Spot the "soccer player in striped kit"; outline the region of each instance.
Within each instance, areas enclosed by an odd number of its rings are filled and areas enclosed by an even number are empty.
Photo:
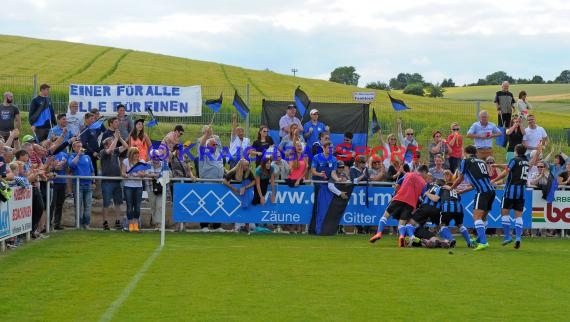
[[[452,248],[456,243],[448,227],[453,219],[456,227],[458,227],[461,234],[465,240],[469,248],[474,247],[471,241],[471,238],[467,229],[463,224],[464,218],[464,214],[460,195],[461,193],[456,190],[440,189],[441,215],[441,219],[440,236],[445,239],[449,240]],[[446,184],[451,185],[453,184],[453,175],[451,171],[445,170],[443,175]]]
[[[514,248],[519,249],[520,247],[523,224],[522,212],[524,207],[524,194],[526,189],[529,164],[526,154],[526,148],[521,144],[516,144],[515,149],[516,157],[510,160],[506,168],[496,178],[491,181],[494,184],[506,176],[507,178],[505,185],[503,197],[501,203],[501,208],[502,222],[504,233],[504,238],[502,245],[504,246],[513,242],[510,232],[510,227],[511,223],[509,214],[511,209],[514,211],[515,223],[515,243]]]
[[[473,214],[477,234],[478,244],[474,251],[480,251],[489,247],[485,233],[485,223],[486,217],[492,207],[495,196],[495,189],[491,182],[485,162],[486,161],[476,158],[477,151],[476,147],[472,145],[467,145],[464,150],[465,158],[461,161],[457,178],[451,186],[444,186],[450,191],[456,188],[463,180],[465,176],[476,191],[475,198],[475,202]]]

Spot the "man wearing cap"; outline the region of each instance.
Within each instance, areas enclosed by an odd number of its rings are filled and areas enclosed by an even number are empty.
[[[49,130],[56,124],[56,120],[52,105],[51,98],[47,95],[49,95],[50,86],[47,84],[42,84],[40,87],[40,93],[31,101],[29,112],[29,122],[32,132],[34,132],[40,142],[44,140],[48,137]]]
[[[310,112],[310,121],[304,124],[303,129],[304,137],[308,147],[312,147],[314,143],[319,141],[320,133],[325,132],[329,132],[329,127],[322,122],[318,121],[319,115],[319,111],[316,109],[312,109]]]
[[[0,107],[0,135],[5,139],[3,140],[8,140],[11,131],[15,129],[21,130],[21,122],[19,110],[13,103],[13,94],[10,92],[5,92],[3,95],[4,99],[2,104]]]
[[[281,139],[289,134],[289,131],[290,125],[294,123],[297,124],[299,129],[303,127],[302,126],[300,119],[296,117],[297,110],[294,104],[289,104],[287,108],[286,114],[280,118],[279,124],[280,128],[280,132],[279,135]]]

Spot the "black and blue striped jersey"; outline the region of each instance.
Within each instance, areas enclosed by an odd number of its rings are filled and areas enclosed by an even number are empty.
[[[495,189],[491,182],[487,169],[486,165],[484,161],[473,157],[468,157],[470,158],[463,159],[460,164],[459,170],[467,179],[474,189],[479,193],[484,193],[488,192],[495,191]]]
[[[463,213],[463,208],[461,202],[461,198],[455,189],[451,190],[445,189],[441,189],[440,191],[441,213]]]
[[[527,176],[529,168],[528,160],[526,156],[516,156],[515,158],[511,159],[508,165],[509,172],[505,184],[504,193],[504,197],[508,199],[524,199],[524,194],[527,184]]]

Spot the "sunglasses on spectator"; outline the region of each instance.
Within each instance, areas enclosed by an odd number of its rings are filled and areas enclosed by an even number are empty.
[[[268,130],[263,130],[260,132],[268,132]]]
[[[453,128],[453,131],[458,131],[461,129],[457,128]]]
[[[496,162],[491,161],[489,161],[485,163],[489,164],[493,164]]]
[[[413,133],[406,133],[406,135],[412,136],[415,134]]]

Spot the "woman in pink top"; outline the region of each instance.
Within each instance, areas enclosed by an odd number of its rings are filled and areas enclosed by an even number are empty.
[[[453,174],[455,171],[458,167],[463,155],[462,156],[463,144],[463,138],[460,133],[460,129],[459,124],[455,122],[451,124],[451,132],[447,139],[447,144],[452,148],[448,155],[449,165],[449,169]]]
[[[289,176],[286,180],[287,185],[291,187],[295,187],[304,184],[303,179],[305,178],[307,171],[308,160],[304,154],[304,148],[301,142],[297,141],[295,144],[295,150],[294,155],[288,156],[288,162],[291,170]]]
[[[149,158],[148,153],[149,149],[152,144],[150,138],[144,132],[144,119],[139,119],[135,121],[134,129],[131,132],[128,139],[129,147],[136,147],[139,152],[139,158],[147,162]]]

